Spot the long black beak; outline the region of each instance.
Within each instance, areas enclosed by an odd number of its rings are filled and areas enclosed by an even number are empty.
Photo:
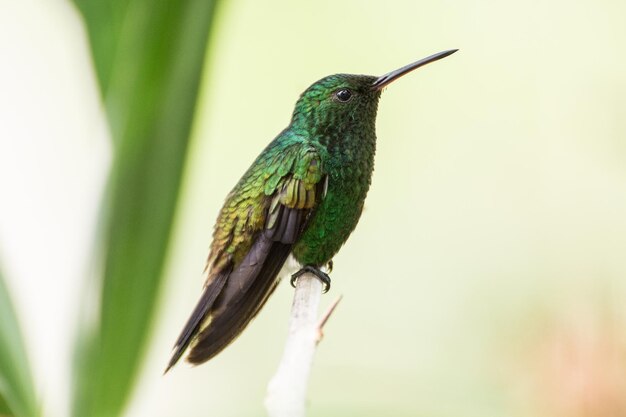
[[[395,80],[408,73],[420,67],[448,56],[459,50],[457,49],[453,49],[434,54],[398,69],[381,76],[373,83],[371,88],[374,90],[380,90]]]

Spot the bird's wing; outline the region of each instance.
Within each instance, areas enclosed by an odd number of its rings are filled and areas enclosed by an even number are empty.
[[[321,159],[315,149],[301,146],[293,146],[271,156],[262,154],[231,193],[219,216],[208,262],[209,276],[201,298],[178,339],[168,369],[174,365],[191,343],[188,361],[196,364],[204,362],[218,353],[238,336],[263,305],[278,283],[277,276],[288,256],[293,245],[301,234],[310,215],[322,197],[323,188]]]

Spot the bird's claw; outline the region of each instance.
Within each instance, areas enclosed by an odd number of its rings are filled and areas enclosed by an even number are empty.
[[[331,286],[331,280],[328,274],[325,273],[318,268],[314,266],[310,265],[306,265],[298,271],[292,275],[290,282],[295,289],[297,280],[300,276],[308,272],[309,272],[316,276],[322,282],[324,286],[323,293],[328,292]]]

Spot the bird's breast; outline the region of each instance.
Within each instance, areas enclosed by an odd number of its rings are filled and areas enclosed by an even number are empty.
[[[365,163],[360,166],[352,165],[331,171],[328,175],[328,186],[325,196],[309,220],[303,234],[294,247],[293,254],[297,261],[305,265],[309,264],[319,266],[325,265],[338,252],[358,223],[366,196],[369,189],[373,165]]]

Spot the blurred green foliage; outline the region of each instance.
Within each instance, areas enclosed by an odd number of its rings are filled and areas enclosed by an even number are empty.
[[[2,395],[0,395],[0,415],[10,415],[11,411],[8,405]]]
[[[218,1],[194,0],[152,2],[147,0],[124,1],[74,0],[85,19],[95,64],[115,146],[112,170],[103,206],[103,218],[99,243],[103,259],[103,269],[98,323],[94,327],[82,329],[76,372],[74,415],[79,417],[120,415],[132,389],[150,328],[161,277],[200,82],[209,31]]]
[[[2,275],[0,273],[0,416],[33,417],[39,415],[34,388],[22,338],[15,313]]]

